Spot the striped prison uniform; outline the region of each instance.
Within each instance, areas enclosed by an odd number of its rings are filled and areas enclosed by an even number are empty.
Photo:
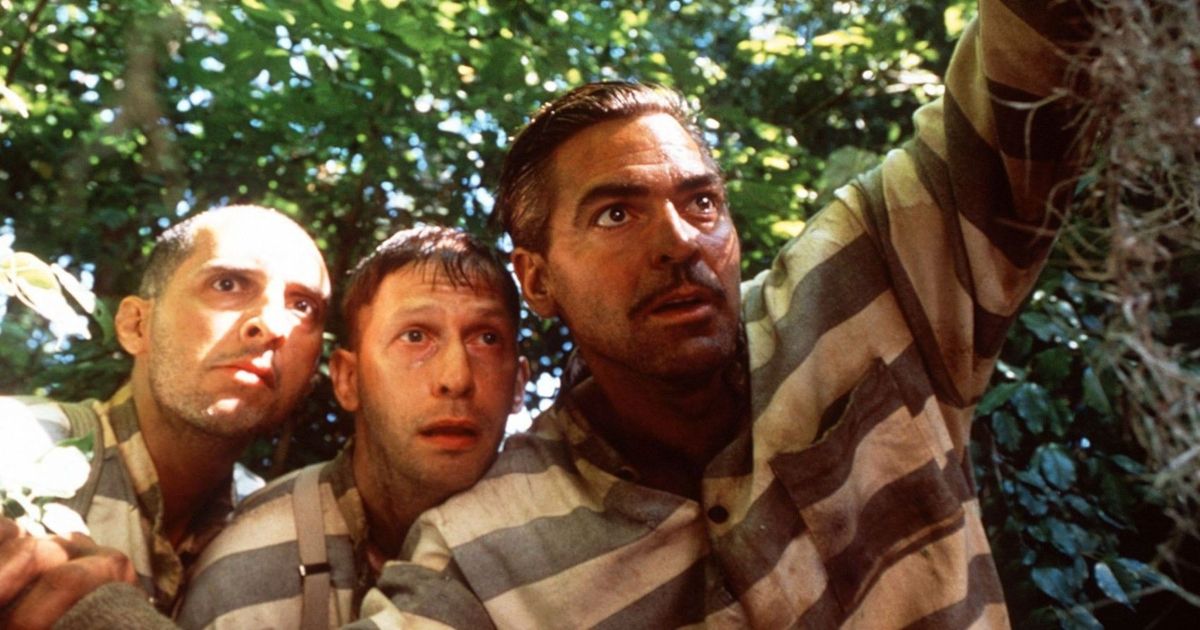
[[[213,541],[198,560],[176,623],[185,628],[253,629],[271,627],[300,628],[303,585],[297,572],[300,560],[293,500],[299,470],[276,480],[241,503],[228,527]],[[328,562],[331,566],[330,611],[331,628],[357,618],[358,603],[375,578],[367,556],[367,526],[363,504],[352,474],[351,443],[332,461],[320,463],[319,488]]]
[[[576,401],[586,379],[538,418],[532,433],[513,439],[481,483],[420,517],[405,548],[411,563],[390,563],[364,602],[362,627],[433,626],[527,628],[803,627],[892,628],[1007,627],[1007,612],[975,495],[966,446],[973,407],[986,387],[1007,328],[1033,284],[1054,238],[1047,201],[1060,195],[1079,150],[1064,126],[1072,112],[1042,100],[1067,80],[1059,47],[1082,35],[1077,7],[1038,0],[980,0],[980,17],[966,29],[948,71],[945,96],[915,113],[916,138],[848,188],[778,255],[772,269],[742,286],[753,422],[706,466],[699,502],[640,485],[637,474],[591,427],[605,419],[585,417]]]
[[[96,439],[95,455],[103,459],[94,495],[84,517],[92,538],[100,545],[116,549],[127,555],[133,563],[140,584],[158,610],[168,615],[173,611],[183,586],[189,566],[224,524],[234,502],[232,475],[224,491],[215,493],[214,498],[197,510],[182,542],[175,548],[162,530],[163,500],[157,473],[140,431],[131,388],[127,383],[110,400],[91,404],[99,419],[102,439]],[[73,436],[69,420],[57,402],[37,397],[11,397],[3,399],[0,416],[0,434],[10,439],[14,436],[34,436],[38,442],[51,444]],[[14,413],[13,402],[23,406],[28,413]]]

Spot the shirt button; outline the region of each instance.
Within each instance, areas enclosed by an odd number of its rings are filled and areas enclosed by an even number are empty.
[[[716,505],[709,508],[707,512],[707,515],[710,520],[717,524],[721,524],[727,521],[729,517],[728,510],[722,506]]]

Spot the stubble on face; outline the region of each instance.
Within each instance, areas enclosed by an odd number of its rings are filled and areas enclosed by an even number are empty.
[[[515,390],[517,378],[516,333],[500,291],[455,285],[443,280],[436,269],[408,266],[385,277],[373,301],[358,314],[359,338],[356,362],[356,475],[360,483],[378,486],[376,497],[403,497],[396,510],[431,507],[475,483],[494,461]],[[466,449],[447,448],[428,432],[432,426],[449,418],[474,422],[478,442]],[[441,388],[444,361],[456,351],[476,356],[466,359],[471,385],[462,389]],[[478,346],[481,334],[495,334],[501,341],[488,349]],[[421,332],[421,341],[406,342],[406,332]]]
[[[622,364],[634,372],[683,387],[707,383],[713,374],[728,366],[735,357],[739,320],[731,306],[732,315],[690,326],[660,327],[649,321],[648,306],[663,296],[686,286],[699,287],[710,294],[712,302],[718,304],[736,304],[736,297],[732,300],[716,274],[703,263],[673,266],[666,272],[646,269],[637,278],[637,298],[630,308],[607,317],[603,315],[608,306],[589,299],[590,290],[568,299],[574,307],[561,309],[560,316],[585,355]],[[577,320],[571,315],[582,311],[587,315]]]
[[[433,458],[414,444],[417,438],[389,424],[397,422],[396,416],[381,408],[383,403],[360,393],[361,406],[359,412],[361,422],[356,424],[363,428],[365,434],[358,438],[356,448],[365,448],[369,454],[367,460],[379,469],[372,476],[375,483],[379,484],[388,496],[401,497],[411,503],[424,503],[431,506],[443,501],[449,496],[473,485],[496,459],[499,437],[486,436],[482,440],[493,445],[480,462],[478,453],[465,453],[455,457],[443,454]],[[505,423],[499,421],[498,427],[501,434]]]
[[[551,244],[545,262],[546,281],[558,314],[567,325],[590,365],[605,362],[621,370],[688,387],[707,383],[736,359],[740,320],[739,269],[740,253],[735,229],[724,201],[724,189],[712,164],[682,127],[667,115],[650,115],[639,118],[604,122],[581,132],[556,150],[553,172],[558,198],[551,219]],[[669,229],[659,213],[668,198],[679,213],[694,193],[721,199],[720,217],[712,224],[695,223],[691,254],[682,256],[683,246],[662,244],[668,240],[659,230]],[[590,191],[609,189],[638,191],[604,201],[626,207],[632,223],[615,230],[602,230],[589,223],[592,210],[586,201]],[[664,315],[662,301],[677,292],[688,292],[712,306],[712,316],[684,321]],[[696,187],[695,181],[715,182]],[[681,215],[675,220],[690,221]]]
[[[276,428],[307,393],[320,352],[324,305],[329,293],[327,274],[319,251],[299,226],[275,214],[231,208],[208,216],[205,224],[197,229],[192,253],[181,262],[160,294],[149,300],[148,346],[143,352],[147,388],[164,421],[187,434],[187,429],[214,438],[245,440]],[[266,243],[261,238],[265,233],[273,235]]]
[[[152,334],[155,340],[156,348],[149,358],[149,380],[151,395],[166,417],[176,419],[191,428],[211,437],[226,438],[248,438],[271,431],[282,421],[283,415],[278,412],[279,400],[273,398],[268,404],[253,404],[228,392],[214,391],[201,387],[195,367],[189,367],[179,360],[188,351],[156,313],[151,320]],[[253,356],[259,353],[246,349],[226,353],[227,356],[217,357],[216,364]]]

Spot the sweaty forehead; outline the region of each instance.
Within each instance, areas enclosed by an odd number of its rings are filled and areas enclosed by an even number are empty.
[[[252,213],[240,216],[218,216],[196,228],[194,246],[176,274],[200,273],[209,268],[226,268],[264,274],[269,279],[297,285],[325,297],[329,295],[329,280],[322,256],[309,236],[295,224],[281,217]]]
[[[454,296],[469,297],[478,302],[490,302],[503,311],[506,301],[497,279],[477,270],[465,270],[461,277],[452,276],[439,262],[423,261],[412,268],[412,279],[408,282],[422,288],[427,295],[438,300],[452,300]]]
[[[440,314],[455,313],[470,317],[498,317],[508,322],[512,319],[503,293],[492,281],[474,273],[468,275],[469,284],[458,280],[453,280],[436,264],[422,263],[394,271],[384,278],[367,311],[378,311],[386,317],[392,317],[415,313]]]

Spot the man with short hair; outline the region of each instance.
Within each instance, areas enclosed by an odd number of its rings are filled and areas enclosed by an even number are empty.
[[[448,228],[422,227],[396,233],[356,266],[342,300],[346,334],[331,360],[330,372],[338,402],[355,416],[355,437],[333,461],[317,464],[277,480],[241,504],[232,523],[213,541],[199,561],[177,622],[186,628],[330,627],[356,620],[362,597],[375,580],[384,561],[396,557],[409,526],[420,513],[473,484],[494,460],[508,414],[522,408],[529,365],[518,354],[519,293],[499,254],[472,235]],[[305,556],[306,537],[321,549],[326,567]]]
[[[918,110],[916,138],[847,188],[780,253],[771,270],[739,287],[739,245],[721,176],[681,97],[663,89],[628,83],[592,83],[543,107],[514,142],[502,173],[497,209],[514,241],[513,261],[526,300],[540,315],[564,320],[591,375],[561,394],[528,435],[513,438],[484,480],[419,518],[405,546],[412,563],[389,563],[363,608],[378,627],[426,620],[456,627],[561,628],[592,627],[1006,627],[1007,611],[980,518],[966,447],[971,412],[988,382],[1005,330],[1031,287],[1053,239],[1047,201],[1060,205],[1076,154],[1060,110],[1038,104],[1067,79],[1059,44],[1077,34],[1072,4],[980,0],[980,19],[968,27],[948,71],[946,97]]]
[[[3,435],[43,435],[52,440],[94,434],[93,477],[75,499],[94,540],[129,557],[139,586],[160,611],[170,614],[180,593],[188,566],[223,525],[232,505],[232,465],[253,438],[280,425],[308,391],[320,354],[330,286],[323,258],[308,234],[287,216],[258,206],[230,206],[196,215],[162,233],[151,255],[137,295],[124,297],[115,315],[115,330],[121,346],[134,357],[130,381],[108,401],[61,405],[44,399],[7,398],[0,428]],[[6,624],[46,625],[97,584],[95,580],[80,580],[72,590],[64,577],[86,573],[85,567],[62,560],[75,556],[80,538],[54,553],[54,541],[33,541],[10,530],[0,545],[0,589]],[[77,611],[104,612],[107,587],[94,592]],[[47,589],[56,593],[58,608],[49,609],[37,595]]]

